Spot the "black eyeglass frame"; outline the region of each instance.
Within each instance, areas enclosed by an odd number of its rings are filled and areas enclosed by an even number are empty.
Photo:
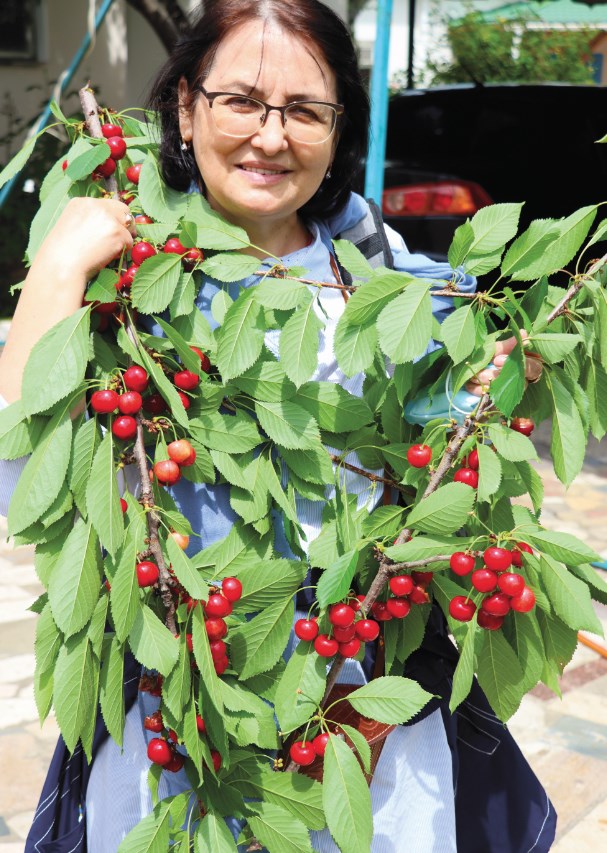
[[[334,120],[333,125],[327,137],[318,143],[309,142],[304,144],[320,144],[330,138],[336,128],[338,118],[344,113],[345,109],[344,105],[315,100],[303,100],[290,102],[282,106],[275,106],[256,98],[242,93],[226,92],[207,92],[205,88],[201,85],[197,85],[193,91],[198,91],[206,97],[212,111],[213,102],[217,97],[224,96],[229,96],[239,98],[246,98],[262,106],[265,111],[260,121],[260,127],[264,126],[269,112],[273,110],[280,113],[283,129],[287,130],[286,110],[291,107],[303,104],[316,104],[329,107],[334,111]],[[247,134],[241,137],[226,133],[218,128],[220,132],[233,138],[246,138],[254,133]]]

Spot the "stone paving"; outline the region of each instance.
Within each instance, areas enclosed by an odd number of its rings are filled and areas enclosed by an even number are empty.
[[[559,815],[557,840],[552,849],[557,853],[592,853],[607,848],[607,659],[581,644],[562,680],[562,700],[540,687],[527,696],[509,725],[536,772],[547,789]],[[42,590],[33,569],[32,548],[13,549],[7,544],[5,519],[0,518],[0,778],[11,782],[0,786],[0,853],[23,853],[25,839],[59,729],[51,716],[41,728],[33,697],[35,616],[26,609]],[[591,443],[583,472],[567,492],[555,478],[547,457],[549,427],[544,427],[534,439],[542,458],[536,466],[545,483],[544,524],[550,528],[570,532],[582,538],[607,561],[607,444]],[[596,610],[607,632],[607,607],[598,604]],[[604,643],[602,637],[591,638]]]

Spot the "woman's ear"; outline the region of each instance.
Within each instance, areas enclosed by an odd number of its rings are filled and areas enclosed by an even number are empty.
[[[179,82],[178,87],[178,96],[179,104],[178,117],[180,132],[183,141],[189,143],[192,141],[193,131],[191,115],[191,111],[189,107],[190,97],[187,81],[182,77]]]

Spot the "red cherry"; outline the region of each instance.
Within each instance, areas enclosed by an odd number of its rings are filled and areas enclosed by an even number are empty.
[[[187,410],[190,408],[191,402],[189,398],[182,391],[178,391],[178,396],[180,397],[183,407]]]
[[[159,571],[158,566],[150,561],[141,561],[136,566],[136,570],[138,585],[140,588],[152,586],[159,580]]]
[[[433,572],[423,572],[413,571],[411,575],[414,585],[419,585],[425,590],[433,579]]]
[[[510,568],[512,561],[512,554],[508,549],[497,547],[491,547],[486,549],[483,555],[485,565],[490,569],[497,572],[505,571]]]
[[[120,502],[122,513],[126,513],[128,509],[128,505],[127,501],[123,498],[120,498]]]
[[[184,371],[177,372],[174,377],[174,384],[180,389],[186,391],[190,391],[197,387],[200,381],[200,377],[196,374],[188,370],[182,370]]]
[[[202,370],[207,373],[211,370],[211,363],[207,355],[201,351],[198,347],[190,346],[190,349],[196,353],[199,356]]]
[[[510,599],[510,605],[512,610],[523,613],[531,611],[535,605],[536,601],[535,595],[529,587],[525,586],[521,594]]]
[[[126,176],[128,180],[135,184],[139,184],[140,175],[142,167],[142,164],[136,164],[127,168],[125,172]]]
[[[411,607],[410,602],[405,598],[389,598],[386,603],[387,609],[391,616],[399,619],[404,618],[409,614]]]
[[[200,714],[196,714],[196,722],[197,728],[200,733],[205,734],[206,732],[206,725],[204,720]]]
[[[502,592],[498,593],[495,593],[482,600],[481,607],[482,610],[494,616],[505,616],[511,608],[509,596]]]
[[[392,593],[396,596],[406,596],[411,592],[414,586],[413,578],[408,575],[401,575],[390,578],[389,586]]]
[[[127,269],[121,276],[118,282],[119,288],[130,288],[134,280],[136,274],[139,268],[139,264],[131,264]]]
[[[137,224],[151,224],[155,221],[152,218],[144,214],[136,214],[133,221]]]
[[[520,569],[523,565],[522,552],[526,553],[533,554],[533,549],[527,543],[521,542],[517,542],[512,552],[512,564]]]
[[[174,743],[178,743],[178,737],[174,729],[169,729],[168,732],[168,739]]]
[[[476,610],[476,606],[474,602],[462,595],[452,598],[449,605],[449,612],[452,617],[453,618],[459,621],[466,622],[472,619]]]
[[[130,205],[135,198],[132,192],[124,191],[120,191],[119,196],[120,200],[125,204]],[[115,159],[117,158],[112,158]]]
[[[329,733],[325,732],[317,735],[312,741],[312,744],[315,754],[320,757],[323,757],[325,753],[330,737]]]
[[[222,758],[220,753],[216,750],[212,748],[211,753],[212,762],[215,772],[218,772],[221,767],[222,763]]]
[[[172,756],[171,760],[164,766],[164,770],[172,772],[179,772],[183,767],[185,762],[185,758],[179,751],[175,751]]]
[[[498,630],[502,625],[504,620],[504,616],[495,616],[482,609],[478,611],[477,622],[480,627],[489,630]]]
[[[190,443],[185,438],[171,442],[167,447],[167,452],[170,459],[180,465],[186,460],[188,459],[193,449]]]
[[[325,634],[319,634],[314,641],[314,648],[318,655],[322,657],[333,657],[338,651],[338,642],[334,639]]]
[[[314,619],[302,619],[295,621],[294,629],[296,636],[300,639],[304,641],[310,642],[318,636],[319,631],[317,621]]]
[[[489,569],[485,568],[481,568],[472,573],[471,578],[472,586],[477,590],[481,592],[492,592],[497,586],[498,575]]]
[[[188,535],[178,532],[172,529],[169,534],[169,535],[178,546],[182,550],[186,550],[189,544],[190,538]]]
[[[140,393],[146,390],[149,383],[149,379],[147,371],[143,368],[137,365],[132,365],[123,373],[123,381],[127,389],[131,391],[135,391]]]
[[[523,577],[517,573],[505,572],[498,577],[498,586],[501,591],[512,597],[520,595],[525,587],[525,581]]]
[[[297,764],[304,766],[308,766],[315,760],[316,753],[311,741],[296,741],[290,748],[290,758]]]
[[[461,468],[456,471],[453,479],[456,482],[460,482],[470,486],[473,488],[477,488],[478,484],[478,473],[474,470],[470,468]]]
[[[430,602],[430,598],[427,592],[423,586],[417,584],[413,589],[409,596],[409,599],[412,604],[422,605]]]
[[[357,636],[364,641],[372,641],[376,639],[379,634],[380,628],[379,624],[376,621],[367,619],[363,619],[356,623],[355,628]]]
[[[428,465],[432,457],[432,450],[428,445],[422,444],[415,444],[408,449],[407,454],[407,460],[414,468],[422,468]]]
[[[127,147],[126,141],[121,136],[112,136],[106,140],[106,144],[110,147],[111,157],[114,161],[119,161],[126,155]]]
[[[517,417],[512,419],[510,426],[511,429],[520,433],[526,436],[528,436],[534,431],[535,425],[533,420],[529,418],[521,418]]]
[[[211,653],[213,660],[221,660],[222,658],[227,656],[227,647],[224,641],[220,639],[214,640],[209,643]]]
[[[133,263],[136,264],[141,265],[144,260],[157,254],[156,250],[148,241],[139,241],[132,246],[131,253],[131,258]]]
[[[118,407],[119,396],[114,390],[105,390],[95,391],[91,397],[91,406],[94,411],[101,414],[105,414],[113,412]]]
[[[133,417],[126,415],[122,415],[115,419],[112,424],[112,433],[118,438],[122,440],[129,440],[135,437],[137,432],[137,422]]]
[[[116,169],[116,161],[111,157],[110,157],[98,166],[97,166],[93,174],[106,178],[110,177],[114,173]]]
[[[331,606],[329,610],[329,620],[332,625],[342,627],[347,627],[353,624],[355,617],[355,610],[347,604],[339,603]]]
[[[360,594],[353,598],[349,599],[349,604],[357,613],[361,607],[365,600],[366,596],[364,594]]]
[[[338,648],[339,652],[343,657],[350,658],[354,657],[359,652],[361,645],[361,640],[354,636],[352,639],[346,642],[340,642]]]
[[[179,466],[173,460],[162,460],[155,463],[153,467],[154,474],[158,481],[166,485],[173,485],[181,478],[181,472]]]
[[[101,131],[103,136],[107,139],[114,137],[123,137],[123,130],[121,126],[116,124],[106,123],[101,126]]]
[[[144,722],[144,728],[155,733],[159,733],[163,730],[164,726],[162,715],[160,711],[156,711],[151,715],[145,717]]]
[[[210,641],[222,640],[226,635],[228,631],[227,626],[223,618],[210,618],[205,621],[205,628]]]
[[[479,467],[479,462],[478,451],[474,448],[463,461],[463,466],[473,470],[478,471]]]
[[[203,252],[198,248],[192,248],[187,251],[183,260],[184,266],[190,267],[203,260],[204,258]]]
[[[160,394],[155,393],[143,399],[143,407],[145,411],[154,416],[159,415],[165,411],[167,407],[164,400]]]
[[[388,621],[393,618],[391,614],[387,609],[386,602],[379,601],[375,601],[371,607],[371,613],[375,619],[379,622],[384,621]]]
[[[142,406],[142,398],[138,391],[129,391],[119,396],[118,405],[119,410],[124,414],[131,415],[139,412]]]
[[[68,167],[69,164],[67,159],[63,161],[62,166],[62,170],[65,171]]]
[[[242,593],[242,583],[237,578],[229,577],[222,580],[222,592],[224,596],[228,601],[233,603],[241,599]]]
[[[173,754],[169,744],[164,739],[158,738],[154,738],[150,740],[147,749],[147,753],[149,760],[162,766],[166,765],[171,761]]]
[[[344,627],[334,627],[332,633],[334,638],[340,643],[347,643],[354,638],[356,633],[354,624]]]
[[[232,611],[232,605],[222,594],[215,593],[210,596],[204,608],[206,615],[210,617],[224,617],[230,615]]]
[[[228,657],[224,655],[223,657],[217,660],[213,658],[213,663],[215,671],[219,675],[223,674],[229,667],[229,661]]]
[[[464,576],[470,573],[475,568],[475,558],[471,555],[464,552],[456,552],[450,556],[450,567],[455,574],[459,576]]]
[[[168,254],[173,253],[182,255],[186,253],[188,249],[186,249],[178,238],[169,238],[166,242],[163,248],[163,252]]]

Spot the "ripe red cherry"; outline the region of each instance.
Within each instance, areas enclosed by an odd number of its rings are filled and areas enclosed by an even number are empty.
[[[472,619],[476,610],[476,606],[474,602],[462,594],[451,599],[449,606],[449,612],[452,617],[453,618],[459,621],[466,622]]]
[[[222,640],[226,635],[228,631],[227,626],[223,618],[210,618],[205,620],[205,628],[210,641]]]
[[[215,671],[219,675],[223,674],[229,667],[229,658],[225,655],[219,659],[213,659],[213,663]]]
[[[346,642],[340,642],[339,644],[338,651],[343,657],[350,658],[354,657],[359,652],[361,645],[361,639],[354,637]]]
[[[107,139],[114,137],[123,137],[123,130],[121,126],[116,124],[106,123],[101,126],[101,131],[103,136]]]
[[[512,563],[512,554],[508,549],[497,547],[491,547],[485,550],[483,557],[486,566],[494,571],[499,572],[508,570]]]
[[[302,766],[308,766],[315,760],[316,753],[311,741],[296,741],[290,748],[290,758],[296,763]]]
[[[136,274],[139,268],[139,264],[131,264],[123,274],[119,277],[117,284],[117,289],[130,288],[134,280]]]
[[[159,580],[159,570],[156,564],[155,564],[150,561],[141,561],[136,566],[136,570],[138,586],[142,588],[152,586]]]
[[[394,596],[406,596],[411,592],[414,586],[413,578],[408,575],[401,575],[390,578],[389,587]]]
[[[186,253],[188,249],[186,249],[178,238],[169,238],[166,242],[163,248],[163,252],[168,254],[173,253],[182,255]]]
[[[151,224],[155,221],[152,218],[144,214],[136,214],[133,221],[137,224]]]
[[[523,577],[517,573],[505,572],[498,577],[498,586],[501,591],[512,597],[520,595],[525,587],[525,581]]]
[[[463,461],[464,466],[473,470],[478,471],[479,467],[479,462],[478,451],[474,448]]]
[[[232,605],[222,594],[215,593],[210,596],[204,608],[206,615],[210,617],[224,617],[230,615],[232,611]]]
[[[356,623],[355,628],[357,636],[364,641],[372,641],[376,639],[379,634],[380,628],[379,624],[376,621],[367,619],[363,619]]]
[[[160,711],[156,711],[151,715],[145,717],[144,722],[144,728],[155,733],[159,733],[163,730],[164,726],[162,715]]]
[[[135,184],[139,184],[140,175],[142,167],[142,164],[136,164],[127,168],[125,172],[126,176],[128,180]]]
[[[142,398],[138,391],[129,391],[119,396],[118,403],[118,407],[121,413],[128,415],[136,414],[142,408]]]
[[[123,498],[120,498],[120,502],[122,513],[126,513],[128,509],[128,505],[127,501]]]
[[[517,542],[512,552],[512,564],[518,568],[522,567],[523,563],[522,556],[522,552],[526,553],[533,554],[533,549],[527,543],[523,542]]]
[[[207,373],[211,370],[211,363],[207,355],[201,351],[198,347],[192,346],[189,348],[199,356],[202,370]]]
[[[226,656],[227,656],[227,646],[223,640],[212,640],[209,645],[211,653],[213,660],[219,660]]]
[[[115,419],[112,424],[112,433],[118,438],[122,440],[129,440],[135,437],[137,432],[137,422],[133,417],[126,415],[122,415]]]
[[[158,738],[152,738],[148,744],[147,753],[149,760],[162,766],[166,766],[171,761],[173,754],[169,744],[164,739]]]
[[[165,771],[175,772],[173,773],[179,772],[183,767],[185,762],[185,758],[180,752],[176,751],[173,754],[171,759],[164,767]]]
[[[389,621],[392,617],[391,613],[387,610],[386,602],[379,601],[375,601],[371,606],[371,613],[377,622],[384,621]]]
[[[510,598],[510,605],[512,610],[523,613],[531,611],[535,605],[536,601],[534,593],[530,588],[525,586],[520,595]]]
[[[183,391],[190,391],[197,387],[200,381],[200,379],[198,375],[188,370],[184,370],[176,373],[174,377],[174,384]]]
[[[140,393],[146,390],[149,382],[149,378],[146,370],[138,365],[132,365],[123,373],[123,382],[128,390],[135,391]]]
[[[143,261],[157,253],[155,248],[147,241],[139,241],[132,246],[131,253],[132,262],[135,264],[141,265]]]
[[[181,478],[181,472],[179,466],[173,460],[162,460],[155,463],[153,467],[154,474],[158,481],[166,485],[173,485]]]
[[[480,627],[489,630],[498,630],[502,625],[504,620],[504,616],[495,616],[482,609],[478,611],[477,622]]]
[[[332,633],[334,638],[340,643],[347,643],[355,637],[356,633],[354,624],[344,627],[334,627]]]
[[[204,720],[200,714],[196,714],[196,722],[197,728],[200,733],[205,734],[206,732],[206,725]]]
[[[121,136],[112,136],[106,140],[106,144],[110,147],[111,154],[111,158],[115,161],[121,160],[126,155],[127,147],[126,141]]]
[[[171,442],[167,447],[167,452],[170,459],[180,465],[184,463],[189,457],[193,449],[190,443],[185,439],[181,439]]]
[[[164,400],[160,394],[155,393],[143,399],[143,407],[145,411],[154,416],[159,415],[165,411],[167,407]]]
[[[450,556],[450,568],[457,576],[464,576],[470,573],[475,568],[475,558],[471,555],[464,552],[456,552]]]
[[[366,596],[363,594],[359,594],[354,598],[350,598],[349,601],[350,606],[357,612],[360,610],[362,604],[365,600]]]
[[[105,390],[95,391],[91,397],[91,406],[94,411],[101,414],[105,414],[113,412],[116,408],[118,406],[119,396],[114,390]]]
[[[227,577],[222,582],[222,592],[224,596],[228,601],[233,603],[241,599],[242,593],[242,583],[237,578],[231,577]]]
[[[198,248],[192,248],[187,251],[183,260],[184,266],[190,267],[194,266],[198,262],[204,259],[203,251]]]
[[[433,579],[433,572],[425,572],[413,571],[411,575],[414,585],[419,585],[425,590]]]
[[[338,641],[325,634],[319,634],[314,641],[314,648],[318,655],[322,657],[333,657],[338,651]]]
[[[528,437],[533,432],[535,425],[533,420],[529,418],[524,418],[516,417],[518,418],[513,418],[510,424],[510,428]]]
[[[347,627],[353,624],[355,617],[355,612],[353,608],[346,604],[342,603],[338,603],[331,606],[329,610],[329,620],[333,626]]]
[[[494,616],[505,616],[511,608],[509,596],[501,592],[499,593],[495,593],[482,600],[481,607],[482,610]]]
[[[432,450],[428,445],[416,444],[408,449],[407,454],[407,460],[413,467],[420,468],[426,467],[429,463],[432,457]]]
[[[329,733],[325,732],[317,735],[312,741],[312,744],[315,754],[320,757],[323,757],[325,753],[330,737]]]
[[[109,157],[95,169],[94,175],[98,175],[102,177],[107,178],[111,176],[115,172],[116,168],[116,161],[111,157]]]
[[[387,610],[393,618],[404,618],[409,614],[411,607],[410,602],[405,598],[389,598],[386,603]]]
[[[62,170],[64,171],[68,168],[69,164],[68,160],[67,159],[63,161],[62,166]]]
[[[222,758],[220,753],[217,750],[213,749],[211,751],[211,757],[213,765],[215,772],[218,772],[221,767],[222,763]]]
[[[477,488],[478,484],[478,472],[470,468],[460,468],[455,473],[453,478],[455,482],[460,482],[472,487],[473,488]]]
[[[421,585],[415,585],[408,598],[410,602],[417,605],[422,605],[430,602],[430,598],[425,588]]]
[[[472,573],[471,578],[472,586],[477,590],[481,592],[490,592],[496,589],[498,577],[496,573],[486,568],[481,568]]]
[[[183,391],[178,391],[177,393],[181,400],[183,407],[187,410],[190,408],[191,402],[187,395],[182,392]]]

